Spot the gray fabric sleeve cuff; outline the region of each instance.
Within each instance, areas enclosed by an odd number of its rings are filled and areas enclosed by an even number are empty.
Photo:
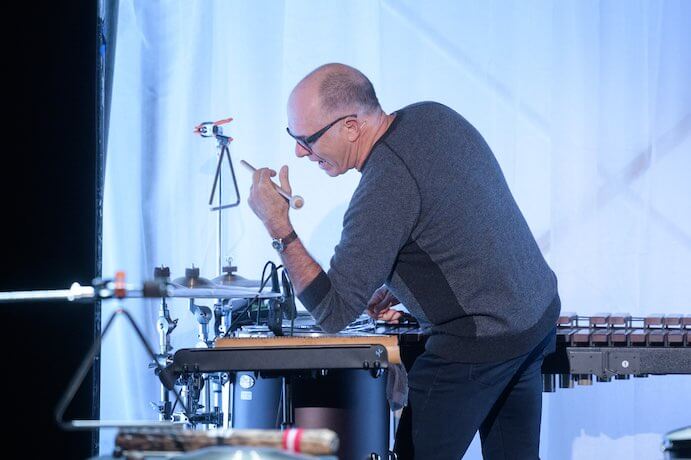
[[[303,291],[298,297],[307,310],[311,312],[313,310],[320,304],[331,288],[331,282],[327,274],[322,270],[319,274]]]

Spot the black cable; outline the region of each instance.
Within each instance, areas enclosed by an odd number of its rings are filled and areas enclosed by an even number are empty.
[[[297,315],[294,292],[293,286],[289,274],[285,268],[283,268],[282,273],[282,279],[285,292],[286,300],[290,309],[290,320],[291,318],[289,334],[291,336],[295,335],[294,334],[294,327],[295,319]]]
[[[245,307],[235,315],[236,317],[234,321],[232,317],[234,312],[231,312],[231,326],[226,334],[226,336],[233,331],[238,327],[247,324],[252,324],[251,315],[248,319],[250,322],[240,323],[240,318],[249,311],[255,302],[260,299],[258,295],[251,299],[248,303],[246,307]],[[266,273],[266,268],[270,265],[275,266],[274,262],[268,261],[264,266],[262,273],[261,279],[262,281],[259,289],[259,293],[261,293],[268,282],[271,276],[271,272],[269,273],[269,277],[265,277]],[[280,265],[273,270],[284,267]],[[259,317],[260,309],[257,315],[258,319]]]
[[[276,264],[270,261],[265,264],[264,269],[262,273],[262,278],[263,278],[267,266],[271,266],[269,277],[272,281],[272,292],[280,291],[280,286],[278,286],[278,269],[283,265],[276,266]],[[261,318],[261,302],[258,307],[256,321],[256,325],[259,326]],[[270,314],[270,310],[267,314],[267,324]]]
[[[276,269],[276,264],[272,261],[268,261],[265,265],[263,269],[261,279],[262,277],[262,283],[260,287],[259,292],[261,293],[266,284]],[[257,305],[256,321],[256,325],[259,326],[261,313],[261,300]],[[266,270],[270,265],[272,267],[268,277],[265,278]],[[250,318],[251,320],[251,313]]]

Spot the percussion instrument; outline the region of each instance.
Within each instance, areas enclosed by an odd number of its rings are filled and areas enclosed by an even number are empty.
[[[559,388],[572,388],[574,384],[591,385],[594,377],[600,382],[608,382],[612,379],[623,380],[633,377],[644,377],[654,374],[691,374],[691,315],[669,314],[655,314],[644,317],[633,317],[627,313],[602,313],[587,317],[571,313],[561,313],[557,326],[557,351],[546,357],[542,368],[544,388],[548,393],[556,389],[556,376],[559,375]]]
[[[223,274],[217,277],[212,280],[216,285],[251,288],[259,289],[262,283],[258,280],[253,280],[247,279],[235,273],[238,267],[234,266],[230,263],[222,268]]]
[[[691,374],[691,314],[654,314],[643,317],[634,317],[626,313],[599,313],[592,316],[580,316],[575,313],[566,312],[561,314],[557,322],[556,351],[546,356],[542,367],[544,392],[554,392],[558,388],[572,388],[576,385],[592,385],[594,381],[601,382],[668,374]],[[407,326],[392,325],[376,328],[377,333],[397,334],[403,362],[410,368],[415,359],[423,352],[428,332],[413,325]]]
[[[232,413],[227,424],[235,428],[262,428],[291,427],[295,421],[302,427],[325,427],[336,430],[343,443],[339,451],[340,458],[367,458],[372,455],[384,457],[388,449],[389,411],[386,399],[386,382],[384,371],[401,360],[397,336],[355,333],[329,334],[305,333],[294,336],[272,337],[263,332],[253,336],[217,338],[212,348],[179,349],[173,356],[172,361],[158,376],[164,384],[172,388],[174,382],[188,386],[187,394],[196,396],[197,400],[188,400],[187,406],[198,410],[207,405],[198,402],[202,388],[200,381],[201,376],[224,373],[233,384],[231,392]],[[194,412],[186,417],[192,423],[220,426],[223,421],[223,410]],[[362,424],[364,418],[369,420],[365,430]]]
[[[325,335],[303,337],[299,336],[250,338],[224,338],[216,340],[214,348],[206,349],[180,349],[175,354],[169,371],[177,373],[188,372],[205,372],[247,370],[259,371],[265,370],[324,369],[385,369],[391,363],[396,364],[401,362],[396,336],[373,336]]]
[[[185,270],[185,276],[174,279],[173,282],[174,284],[189,288],[208,287],[212,287],[216,284],[206,278],[200,277],[199,273],[199,268],[193,266]]]
[[[305,453],[316,455],[326,455],[333,454],[338,449],[338,437],[333,431],[322,429],[296,429],[284,431],[276,430],[252,430],[216,429],[205,431],[184,430],[179,428],[144,428],[122,430],[117,434],[115,442],[116,448],[115,454],[124,456],[128,458],[135,457],[136,453],[151,452],[163,452],[170,453],[191,451],[214,446],[244,446],[265,447],[283,449],[289,452]]]

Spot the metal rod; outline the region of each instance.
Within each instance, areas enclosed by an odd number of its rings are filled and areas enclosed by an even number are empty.
[[[218,197],[219,195],[218,204],[219,209],[218,212],[218,234],[217,241],[218,263],[218,273],[221,274],[222,272],[222,213],[220,208],[223,204],[222,197],[222,174],[220,169],[218,173],[219,186],[219,190]],[[221,162],[223,157],[224,152],[224,148],[221,148],[220,154]]]

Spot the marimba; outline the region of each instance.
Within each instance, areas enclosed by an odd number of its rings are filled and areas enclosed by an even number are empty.
[[[633,317],[627,313],[601,313],[586,317],[571,313],[561,313],[557,326],[557,351],[546,358],[543,365],[544,391],[555,391],[557,374],[560,388],[572,388],[574,384],[591,385],[595,376],[597,381],[607,382],[613,379],[623,380],[632,377],[643,377],[653,374],[691,374],[691,315],[671,314],[655,314],[644,317]]]

